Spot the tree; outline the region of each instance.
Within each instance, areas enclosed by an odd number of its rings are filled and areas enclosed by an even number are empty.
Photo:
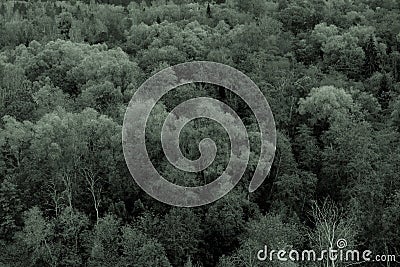
[[[102,114],[108,115],[111,117],[119,118],[119,110],[123,102],[123,96],[120,87],[115,87],[113,83],[106,81],[104,83],[98,84],[90,81],[82,87],[82,92],[76,101],[81,108],[82,109],[89,107],[91,107],[95,109]]]
[[[349,33],[345,33],[341,35],[336,35],[329,38],[322,46],[322,50],[324,54],[324,63],[326,68],[331,69],[342,72],[349,76],[349,78],[358,78],[363,70],[359,68],[362,66],[365,59],[365,53],[362,48],[358,44],[358,38],[353,36]]]
[[[73,17],[72,19],[72,14],[68,12],[62,12],[57,18],[57,26],[59,30],[59,32],[62,38],[67,40],[68,39],[70,38],[70,30],[72,25]]]
[[[42,211],[38,207],[34,207],[24,213],[24,227],[21,233],[19,233],[18,237],[22,242],[30,251],[30,266],[41,265],[57,266],[57,259],[55,253],[54,248],[51,244],[51,241],[54,236],[54,227],[43,215]]]
[[[122,228],[122,238],[121,243],[123,252],[122,261],[125,265],[131,265],[137,267],[153,267],[151,266],[169,267],[171,266],[166,256],[165,251],[161,244],[157,240],[150,238],[143,232],[130,226],[126,226]]]
[[[298,163],[299,163],[299,167],[308,171],[312,171],[313,173],[317,173],[321,158],[320,151],[318,146],[318,142],[317,138],[313,134],[313,129],[305,124],[301,124],[297,129],[297,133],[295,138],[293,147],[294,153]]]
[[[25,195],[21,200],[24,206],[31,204],[32,200],[30,197],[34,198],[36,196],[30,191],[26,189],[31,186],[31,190],[35,190],[33,185],[27,185],[26,181],[26,177],[29,177],[28,172],[33,173],[26,166],[30,160],[30,154],[29,149],[33,135],[33,124],[28,121],[20,122],[10,116],[3,116],[3,126],[0,132],[0,145],[2,152],[0,155],[0,170],[3,177],[8,177],[9,181],[23,192],[29,192],[33,194]]]
[[[385,209],[382,220],[386,223],[382,226],[384,227],[385,233],[383,236],[385,244],[390,249],[395,253],[398,251],[400,242],[399,235],[399,230],[397,226],[400,222],[400,217],[398,212],[400,208],[400,191],[396,191],[390,198],[390,204]],[[393,238],[386,238],[391,237]]]
[[[90,13],[84,18],[83,23],[84,27],[83,28],[82,34],[85,42],[87,42],[90,44],[96,44],[105,42],[107,38],[108,32],[108,30],[106,26],[102,20],[93,13]]]
[[[58,108],[63,108],[68,109],[71,105],[70,100],[68,95],[63,92],[60,88],[54,86],[48,77],[44,82],[35,82],[33,87],[40,87],[33,95],[33,99],[37,106],[35,112],[38,118],[40,118],[46,114],[52,112]]]
[[[3,2],[0,6],[0,13],[2,16],[6,15],[6,7],[4,3]]]
[[[123,94],[129,85],[137,86],[138,81],[140,77],[140,72],[136,63],[130,61],[128,55],[119,48],[107,50],[106,46],[87,46],[83,49],[89,49],[89,53],[75,63],[69,72],[69,78],[77,83],[77,87],[81,88],[86,85],[87,87],[107,82],[112,83],[117,91],[119,89]],[[110,92],[110,94],[116,94],[119,92]]]
[[[301,218],[304,214],[305,210],[309,207],[314,196],[316,191],[317,185],[317,178],[315,174],[310,172],[301,171],[301,172],[292,174],[290,175],[285,173],[278,176],[274,182],[274,194],[272,195],[273,201],[271,209],[284,215],[295,218],[297,217]]]
[[[251,203],[246,202],[243,194],[232,193],[210,206],[205,216],[204,223],[205,234],[204,238],[206,242],[206,250],[209,251],[203,254],[205,254],[202,258],[202,262],[216,265],[220,256],[229,254],[235,250],[239,246],[240,236],[244,231],[247,217],[253,218],[252,214],[246,214],[247,209],[250,209]]]
[[[375,39],[371,34],[365,46],[364,51],[365,55],[364,66],[364,73],[365,77],[369,77],[374,73],[378,71],[380,71],[380,59],[377,48]]]
[[[313,125],[319,125],[326,130],[326,124],[333,120],[338,119],[342,116],[347,116],[357,111],[357,107],[353,101],[352,96],[343,89],[332,86],[324,86],[317,88],[313,88],[309,94],[306,98],[301,98],[299,102],[299,114],[304,115],[309,114],[309,122]]]
[[[94,230],[92,242],[90,249],[89,266],[102,266],[107,267],[118,266],[120,255],[119,247],[120,239],[119,230],[120,232],[120,223],[118,219],[111,215],[107,215],[107,216],[101,219],[95,227]]]
[[[20,198],[20,193],[16,185],[6,178],[0,185],[0,238],[6,240],[11,240],[13,237],[15,232],[18,228],[19,220],[20,222],[20,216],[23,207]]]
[[[99,209],[101,202],[101,196],[102,188],[100,184],[99,186],[99,182],[100,178],[95,176],[97,175],[90,169],[82,168],[83,175],[85,179],[92,197],[94,208],[96,212],[96,224],[98,223],[99,219]]]
[[[400,82],[400,54],[398,51],[394,51],[388,56],[392,59],[391,64],[392,62],[392,72],[393,78],[395,82]]]
[[[25,120],[29,118],[35,107],[32,97],[33,90],[31,82],[27,80],[23,70],[20,66],[8,63],[4,64],[0,61],[0,118],[6,115],[13,116],[20,120]]]
[[[62,210],[59,216],[53,219],[52,222],[54,225],[54,239],[52,243],[60,265],[65,266],[81,266],[85,259],[82,252],[85,248],[85,240],[87,235],[89,224],[89,219],[85,214],[75,210],[72,210],[69,206]]]
[[[206,12],[208,17],[211,18],[212,16],[210,4],[208,2],[207,7],[207,11]]]
[[[338,241],[342,240],[344,247],[339,247],[339,249],[344,249],[342,248],[350,249],[355,246],[355,235],[356,237],[355,227],[353,223],[350,219],[346,218],[342,210],[337,207],[334,203],[329,200],[325,200],[322,205],[313,204],[312,214],[315,225],[315,228],[309,232],[309,236],[311,244],[315,251],[328,251],[331,249],[338,249],[339,244]],[[336,260],[332,259],[326,254],[323,261],[325,266],[337,266]]]
[[[312,38],[318,47],[322,46],[322,44],[326,43],[330,37],[334,36],[339,34],[339,30],[337,26],[333,25],[326,25],[328,24],[324,22],[316,25],[315,26],[311,34],[311,38]]]
[[[217,266],[225,267],[236,266],[250,267],[257,266],[298,266],[294,263],[289,261],[279,261],[275,259],[272,261],[260,261],[257,257],[257,251],[264,249],[266,245],[269,251],[290,248],[296,248],[301,242],[301,232],[297,225],[290,223],[284,223],[279,216],[273,215],[267,215],[248,223],[246,234],[242,240],[240,247],[232,256],[226,257],[222,257],[219,264]]]
[[[198,253],[200,237],[201,237],[200,221],[197,215],[193,211],[186,209],[172,208],[164,217],[159,227],[159,232],[157,238],[163,245],[170,260],[172,265],[183,265],[189,255],[194,258],[197,253]]]
[[[392,108],[391,119],[391,124],[396,127],[399,132],[400,130],[400,97],[393,102]]]
[[[317,6],[313,6],[310,1],[306,1],[297,1],[292,3],[286,7],[279,11],[279,18],[282,23],[284,23],[284,28],[296,34],[300,32],[308,30],[313,28],[320,20],[321,14],[316,10]]]
[[[382,107],[382,109],[387,109],[389,104],[390,99],[391,87],[391,82],[388,75],[385,72],[382,76],[380,83],[378,95],[378,99]]]
[[[254,16],[254,18],[258,18],[262,17],[262,16],[266,10],[266,6],[265,2],[258,0],[251,0],[249,1],[235,1],[236,6],[239,10],[240,11],[248,14]]]

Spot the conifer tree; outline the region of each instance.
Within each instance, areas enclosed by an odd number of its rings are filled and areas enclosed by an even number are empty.
[[[212,17],[211,8],[209,3],[208,2],[207,9],[207,15],[210,19]]]
[[[385,73],[382,77],[380,83],[380,85],[378,99],[383,109],[386,109],[388,106],[390,98],[390,83],[388,75]]]
[[[365,54],[364,69],[364,74],[366,77],[370,77],[373,73],[380,70],[380,62],[378,50],[373,36],[371,35],[368,40],[364,49]]]

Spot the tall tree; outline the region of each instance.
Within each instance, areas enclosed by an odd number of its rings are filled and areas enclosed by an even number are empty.
[[[391,83],[390,78],[388,74],[384,73],[381,78],[378,95],[378,99],[382,107],[382,109],[387,109],[389,104],[390,99],[391,87]]]
[[[9,179],[5,179],[0,185],[0,239],[9,240],[13,238],[15,232],[18,228],[20,217],[19,219],[23,207],[20,198],[20,193],[16,185],[12,183]]]
[[[207,7],[207,8],[206,12],[208,17],[211,18],[212,16],[210,4],[208,2]]]
[[[375,38],[371,35],[370,36],[364,48],[365,57],[364,64],[364,73],[365,77],[369,77],[374,73],[380,70],[381,69],[380,64],[381,64]]]

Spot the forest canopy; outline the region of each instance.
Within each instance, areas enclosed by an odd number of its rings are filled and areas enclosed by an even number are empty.
[[[377,254],[400,254],[400,2],[395,0],[226,0],[208,1],[180,0],[130,1],[126,0],[20,1],[5,0],[0,5],[0,266],[219,266],[318,266],[303,262],[258,262],[256,253],[266,245],[275,249],[283,247],[318,249],[328,247],[332,240],[346,239],[350,248],[368,249]],[[218,125],[201,120],[188,124],[180,139],[180,146],[188,158],[198,158],[198,140],[208,136],[217,143],[218,155],[210,168],[198,173],[182,173],[169,164],[159,143],[160,131],[166,115],[182,101],[197,96],[210,96],[226,103],[237,112],[246,125],[252,149],[249,164],[241,181],[228,195],[209,205],[188,209],[168,206],[150,197],[135,184],[125,163],[121,142],[123,117],[129,101],[139,86],[156,72],[169,66],[195,60],[207,60],[229,65],[248,75],[259,87],[271,106],[278,133],[275,159],[268,177],[256,192],[249,194],[247,189],[256,165],[259,151],[259,131],[254,116],[244,102],[226,89],[199,83],[182,86],[164,97],[156,107],[148,124],[147,145],[154,167],[170,180],[179,184],[196,185],[213,181],[225,168],[230,149],[226,134]]]

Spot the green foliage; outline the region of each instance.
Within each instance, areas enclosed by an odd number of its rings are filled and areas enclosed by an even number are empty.
[[[20,239],[24,245],[26,245],[29,250],[32,251],[31,256],[31,266],[34,266],[38,263],[53,265],[56,261],[55,255],[53,255],[53,249],[50,243],[54,235],[54,225],[47,221],[43,214],[38,207],[33,207],[28,211],[24,213],[24,227],[21,233]]]
[[[214,246],[216,249],[207,253],[208,255],[204,257],[203,262],[216,262],[221,255],[231,253],[233,249],[239,245],[240,241],[240,236],[243,232],[245,228],[246,218],[248,216],[253,218],[253,214],[248,214],[249,212],[251,203],[245,202],[242,195],[237,196],[232,194],[227,196],[226,198],[219,201],[209,208],[204,221],[206,231],[205,234],[205,240],[209,246]],[[208,259],[205,258],[210,256],[214,258]]]
[[[91,266],[114,266],[118,265],[119,259],[119,247],[120,237],[119,232],[120,224],[118,220],[114,217],[109,215],[101,219],[97,224],[94,229],[94,233],[92,247],[91,245],[89,264]]]
[[[327,40],[322,46],[323,56],[324,65],[333,70],[340,71],[346,74],[351,78],[357,78],[361,73],[360,67],[363,63],[365,59],[365,53],[362,48],[358,44],[358,38],[353,36],[348,33],[341,35],[336,35],[329,38]]]
[[[313,88],[308,96],[304,99],[300,99],[299,104],[299,113],[302,115],[308,114],[312,117],[309,118],[311,125],[315,125],[319,121],[331,121],[339,118],[343,116],[349,115],[357,109],[352,99],[351,95],[347,93],[344,89],[339,89],[332,86],[323,86],[319,88]]]
[[[201,234],[200,223],[198,216],[195,213],[188,209],[184,209],[172,208],[164,217],[159,228],[159,232],[157,235],[158,239],[163,245],[172,265],[175,266],[184,264],[188,256],[193,256],[198,252]]]
[[[99,1],[7,1],[0,4],[0,266],[301,266],[292,262],[259,262],[255,253],[266,245],[274,249],[284,248],[325,247],[333,240],[324,234],[335,228],[355,247],[388,254],[400,251],[399,229],[400,117],[400,5],[395,1],[280,0],[152,1],[103,0]],[[171,208],[150,198],[134,182],[125,163],[121,145],[121,127],[126,106],[140,84],[158,71],[172,65],[192,60],[207,60],[219,62],[235,67],[253,79],[266,96],[273,111],[278,131],[277,150],[271,171],[264,183],[255,193],[248,194],[247,185],[257,164],[259,132],[254,116],[242,100],[225,90],[204,84],[185,85],[166,95],[153,110],[146,129],[147,149],[154,166],[169,180],[189,187],[211,182],[224,171],[230,151],[229,141],[223,127],[202,119],[187,123],[180,137],[180,145],[184,155],[192,159],[199,157],[198,142],[205,137],[213,138],[218,148],[216,160],[204,172],[184,173],[167,162],[160,144],[161,128],[168,112],[185,100],[200,96],[209,96],[223,101],[236,111],[246,125],[252,150],[248,167],[241,182],[224,198],[207,206],[194,209]],[[165,79],[177,79],[171,72]]]
[[[161,244],[154,239],[150,238],[145,234],[139,230],[129,226],[122,229],[122,241],[121,241],[123,248],[123,261],[126,265],[131,264],[138,267],[141,266],[149,267],[154,266],[167,267],[171,266],[165,254],[165,251]]]
[[[364,71],[365,75],[368,77],[374,73],[380,70],[380,60],[377,47],[374,39],[372,35],[371,35],[367,42],[367,43],[364,50],[365,50],[365,54]]]
[[[257,259],[257,253],[253,253],[255,249],[257,251],[263,249],[265,245],[269,248],[280,248],[295,247],[300,244],[301,240],[300,232],[296,225],[288,223],[284,223],[279,216],[273,215],[268,215],[252,221],[248,224],[245,236],[243,239],[239,248],[233,255],[227,258],[222,257],[218,265],[222,267],[229,266],[297,266],[296,263],[280,261],[275,260],[262,262]]]
[[[17,224],[19,223],[19,217],[22,211],[22,207],[20,197],[20,193],[15,184],[14,184],[6,178],[0,185],[0,235],[2,239],[7,240],[11,240],[15,232],[18,228]]]

